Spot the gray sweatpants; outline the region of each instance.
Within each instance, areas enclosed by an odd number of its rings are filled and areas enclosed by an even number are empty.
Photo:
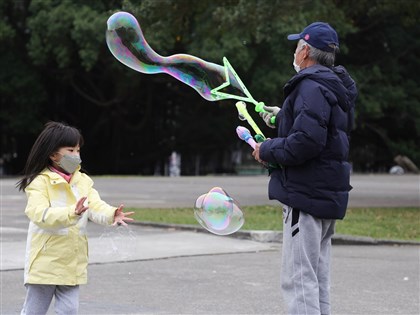
[[[26,296],[21,315],[42,315],[47,313],[53,297],[55,295],[55,302],[54,306],[56,314],[63,314],[69,315],[78,313],[79,303],[79,286],[53,285],[25,284],[26,288]]]
[[[284,299],[288,309],[288,314],[302,314],[309,315],[330,314],[330,261],[331,239],[334,233],[335,220],[318,219],[304,212],[287,206],[283,206],[283,232],[281,285]]]

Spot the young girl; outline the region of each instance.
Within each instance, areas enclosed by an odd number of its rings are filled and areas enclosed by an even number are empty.
[[[53,297],[55,295],[55,310],[57,314],[77,314],[79,305],[79,285],[87,283],[88,247],[86,228],[88,219],[96,223],[104,225],[126,225],[125,221],[134,221],[130,217],[134,212],[123,213],[123,204],[117,208],[109,205],[100,199],[98,192],[93,187],[93,182],[90,177],[80,171],[80,148],[83,144],[83,138],[78,129],[58,122],[49,122],[34,143],[25,166],[23,179],[18,182],[18,188],[25,191],[28,199],[27,206],[25,212],[30,220],[27,241],[24,278],[27,294],[21,314],[46,314]]]

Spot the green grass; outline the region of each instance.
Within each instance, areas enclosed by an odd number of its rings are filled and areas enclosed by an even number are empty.
[[[336,233],[358,236],[365,236],[380,239],[390,239],[416,241],[420,241],[420,210],[417,208],[355,208],[348,210],[344,221],[338,220],[336,226]],[[271,206],[249,206],[242,208],[245,215],[245,223],[242,230],[282,230],[282,211],[281,207]],[[195,219],[192,208],[147,209],[133,208],[127,208],[126,211],[135,211],[134,217],[136,221],[145,221],[163,223],[195,225],[199,225]]]
[[[367,236],[379,239],[394,239],[403,240],[420,241],[420,212],[419,208],[355,208],[353,209],[349,209],[344,220],[342,221],[338,221],[336,227],[336,232],[340,234],[344,234],[362,236]]]

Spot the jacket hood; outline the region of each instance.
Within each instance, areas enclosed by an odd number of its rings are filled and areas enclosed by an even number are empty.
[[[333,105],[337,102],[340,107],[346,112],[352,109],[357,95],[357,91],[355,83],[350,76],[344,67],[340,66],[330,68],[320,65],[314,65],[303,70],[297,74],[284,86],[285,97],[295,88],[298,83],[304,79],[309,79],[318,83],[326,88],[333,93],[334,96],[327,94],[325,96],[329,103]]]

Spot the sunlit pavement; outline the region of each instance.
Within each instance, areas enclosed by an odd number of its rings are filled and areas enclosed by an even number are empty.
[[[80,314],[284,314],[282,297],[280,291],[280,271],[281,243],[265,243],[231,237],[224,237],[171,228],[153,228],[148,226],[132,225],[127,229],[112,229],[89,224],[90,258],[89,283],[81,288]],[[332,309],[334,314],[419,314],[420,253],[419,246],[367,246],[335,245],[333,249],[332,272]],[[104,199],[112,204],[124,203],[128,206],[166,207],[191,205],[197,197],[215,186],[221,186],[243,205],[268,203],[266,199],[267,176],[250,177],[201,177],[159,178],[151,177],[109,178],[103,177],[95,178],[96,186]],[[16,192],[13,186],[16,179],[1,179],[1,314],[18,314],[25,295],[23,284],[23,258],[28,221],[23,212],[25,201],[24,195]],[[367,206],[418,206],[419,176],[376,176],[362,175],[352,177],[353,190],[349,204]]]

